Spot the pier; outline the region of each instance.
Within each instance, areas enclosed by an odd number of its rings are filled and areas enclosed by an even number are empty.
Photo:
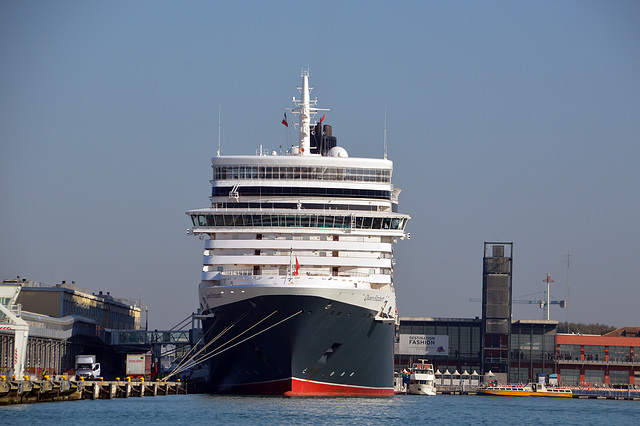
[[[54,379],[32,380],[8,380],[3,377],[0,381],[0,405],[77,400],[87,399],[91,400],[136,397],[153,397],[163,395],[176,395],[189,393],[187,383],[178,382],[168,382],[160,381],[152,382],[120,380],[112,381],[73,381],[62,378],[58,380]]]
[[[572,388],[572,394],[573,398],[588,399],[605,399],[628,400],[640,401],[640,390],[632,389],[591,388]]]

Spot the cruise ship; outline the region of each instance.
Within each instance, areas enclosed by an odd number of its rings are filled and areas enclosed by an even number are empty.
[[[374,159],[349,157],[346,149],[338,145],[331,126],[324,123],[326,112],[316,107],[317,99],[310,99],[309,70],[303,70],[299,99],[293,98],[294,107],[287,110],[283,124],[289,126],[288,118],[297,117],[298,144],[283,152],[257,150],[256,155],[216,155],[211,160],[213,175],[210,207],[188,211],[193,226],[187,232],[204,240],[203,270],[199,287],[200,317],[205,335],[210,391],[216,393],[304,396],[393,396],[393,350],[397,312],[393,276],[393,245],[406,237],[405,228],[410,217],[397,211],[399,190],[392,183],[393,162],[385,158]]]

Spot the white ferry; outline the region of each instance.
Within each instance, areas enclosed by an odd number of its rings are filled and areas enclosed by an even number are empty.
[[[409,370],[410,376],[409,389],[409,393],[415,395],[424,395],[435,396],[436,394],[435,377],[433,365],[429,363],[425,360],[421,359],[418,363],[414,363]]]
[[[213,175],[210,207],[188,211],[193,226],[187,232],[205,239],[203,265],[199,297],[208,354],[211,392],[289,395],[393,395],[393,349],[396,314],[393,245],[404,238],[409,215],[398,213],[398,189],[392,183],[393,164],[389,159],[353,158],[339,145],[330,125],[313,119],[321,110],[316,108],[317,100],[310,100],[309,71],[302,71],[301,97],[289,112],[298,116],[299,142],[284,154],[259,150],[257,155],[214,156],[211,160]]]

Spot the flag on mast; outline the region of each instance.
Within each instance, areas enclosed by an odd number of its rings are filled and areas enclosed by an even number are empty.
[[[284,117],[282,121],[282,124],[286,126],[287,128],[288,126],[287,118],[286,115],[286,111],[284,114]]]
[[[299,275],[299,266],[300,266],[298,261],[297,254],[296,256],[296,269],[294,275]]]

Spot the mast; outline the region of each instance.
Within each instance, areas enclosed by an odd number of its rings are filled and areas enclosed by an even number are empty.
[[[549,296],[550,288],[549,284],[555,280],[551,279],[550,275],[551,274],[547,273],[546,279],[542,281],[547,283],[547,288],[545,298],[545,313],[546,319],[548,322],[550,318],[549,314],[550,300]]]
[[[327,109],[322,109],[316,108],[317,102],[317,98],[312,100],[310,98],[310,93],[313,87],[309,87],[309,71],[308,70],[302,70],[302,87],[297,87],[301,92],[301,99],[299,100],[294,97],[292,101],[296,104],[297,108],[290,109],[292,113],[300,115],[299,120],[299,155],[311,155],[310,144],[311,124],[311,118],[319,111],[330,111]]]
[[[299,140],[300,152],[301,155],[308,155],[310,152],[310,111],[309,88],[308,82],[309,72],[308,70],[303,70],[302,75],[303,81],[301,91],[300,116],[299,118],[300,122],[300,136]]]

